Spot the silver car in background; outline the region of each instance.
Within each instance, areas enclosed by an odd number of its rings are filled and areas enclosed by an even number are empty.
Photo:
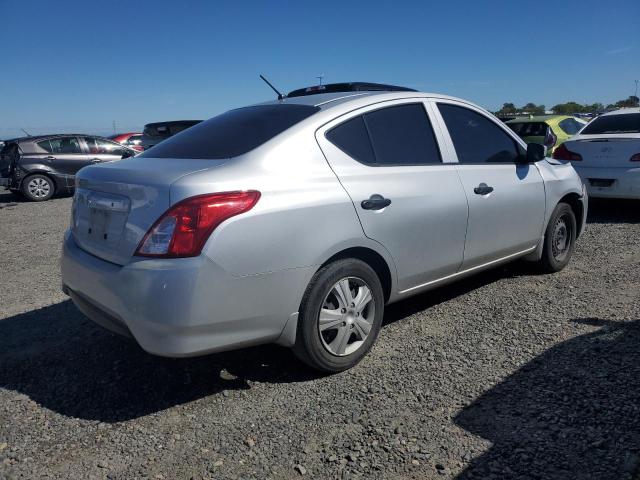
[[[170,357],[190,356],[270,342],[292,347],[298,357],[316,369],[332,372],[348,369],[367,354],[379,333],[386,305],[502,263],[522,258],[537,262],[544,271],[555,272],[567,266],[587,213],[587,195],[572,165],[544,158],[544,146],[524,144],[512,131],[486,111],[466,101],[446,96],[372,85],[372,91],[319,92],[310,90],[275,101],[229,111],[188,129],[134,158],[84,169],[78,174],[71,227],[65,235],[62,259],[63,289],[85,315],[109,329],[133,337],[147,352]]]
[[[583,180],[591,197],[640,199],[640,108],[626,108],[603,114],[593,120],[577,134],[554,151],[553,158],[570,161]]]

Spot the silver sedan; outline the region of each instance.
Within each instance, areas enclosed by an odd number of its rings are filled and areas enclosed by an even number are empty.
[[[133,337],[146,351],[163,356],[190,356],[272,342],[291,347],[299,357],[314,368],[335,373],[353,366],[369,352],[380,330],[385,306],[488,268],[521,258],[536,262],[543,271],[554,272],[567,266],[586,217],[587,197],[582,182],[571,165],[546,158],[542,145],[526,145],[490,113],[464,100],[389,86],[365,86],[352,91],[347,87],[299,90],[279,100],[232,110],[190,128],[134,158],[82,169],[77,176],[71,226],[65,235],[62,259],[63,289],[89,318],[109,329]]]

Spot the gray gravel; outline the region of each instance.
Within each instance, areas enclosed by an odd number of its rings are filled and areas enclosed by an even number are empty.
[[[176,360],[151,357],[130,341],[108,333],[85,319],[59,290],[58,260],[61,236],[69,220],[70,198],[59,198],[43,204],[15,203],[12,196],[0,193],[0,478],[107,478],[111,479],[242,478],[535,478],[640,479],[640,203],[604,202],[593,205],[587,232],[580,238],[574,260],[564,272],[549,276],[538,276],[522,263],[499,269],[390,307],[379,340],[370,355],[355,369],[335,376],[319,376],[298,363],[287,349],[269,346],[193,359]]]

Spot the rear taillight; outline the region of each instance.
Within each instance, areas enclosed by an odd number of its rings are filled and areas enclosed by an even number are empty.
[[[553,132],[551,128],[548,128],[545,137],[544,142],[544,146],[545,146],[549,149],[554,146],[557,140],[557,137]]]
[[[555,159],[570,161],[582,161],[582,156],[579,154],[568,149],[565,144],[561,144],[553,153],[552,157]]]
[[[636,153],[630,157],[630,161],[633,162],[640,162],[640,153]]]
[[[205,243],[216,227],[226,220],[234,216],[248,211],[256,204],[260,197],[260,191],[236,191],[220,193],[201,195],[185,199],[173,206],[157,220],[141,241],[135,254],[140,256],[173,258],[180,257],[191,257],[199,255]]]

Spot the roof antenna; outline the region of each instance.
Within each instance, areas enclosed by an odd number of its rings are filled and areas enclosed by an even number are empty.
[[[278,100],[281,100],[285,98],[285,96],[276,89],[262,74],[259,74],[260,78],[278,95]]]
[[[30,135],[25,129],[21,128],[19,129],[21,130],[29,137],[31,137],[31,133]]]

